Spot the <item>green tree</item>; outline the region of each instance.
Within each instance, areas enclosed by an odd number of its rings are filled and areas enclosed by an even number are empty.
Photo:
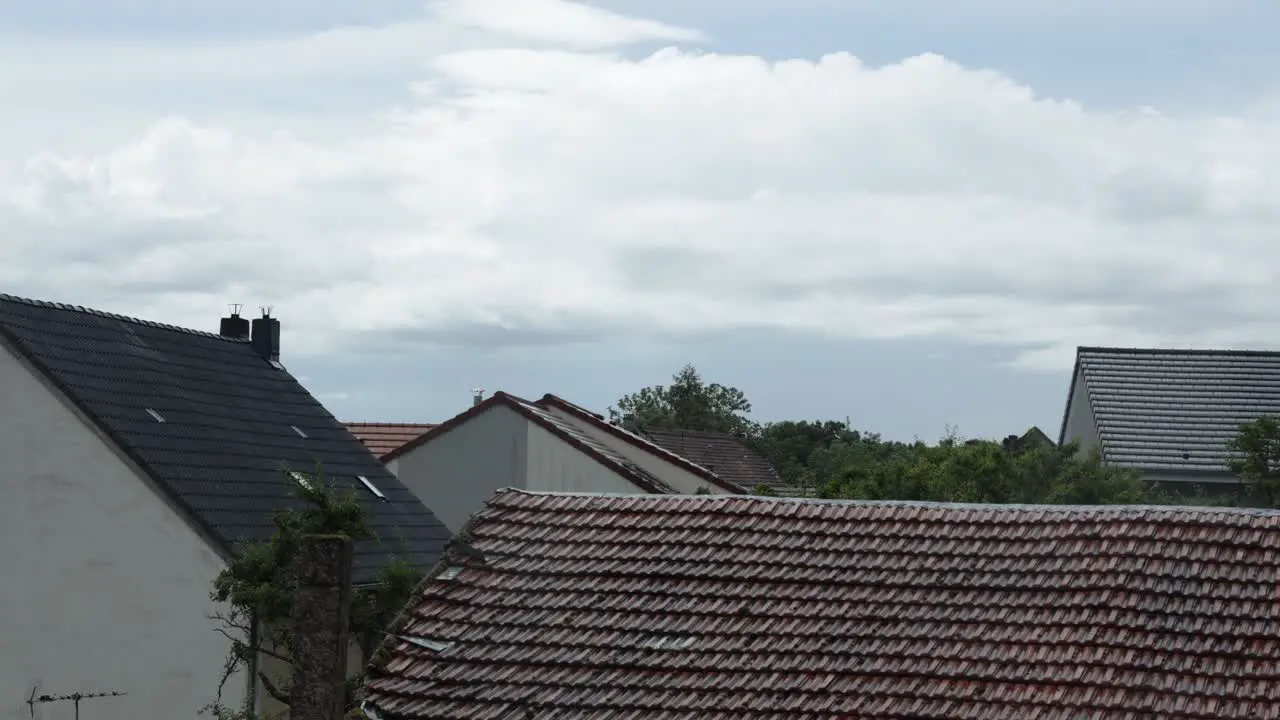
[[[341,534],[356,540],[378,540],[368,525],[366,515],[354,492],[341,490],[326,480],[319,469],[303,483],[296,483],[295,495],[305,503],[301,509],[286,509],[275,514],[275,534],[264,542],[240,544],[232,559],[213,581],[212,599],[227,609],[212,616],[222,625],[218,631],[232,642],[218,690],[218,700],[205,710],[220,720],[249,720],[256,717],[250,704],[235,708],[221,704],[223,685],[236,671],[249,670],[266,693],[287,707],[289,700],[288,677],[273,676],[260,667],[258,659],[264,656],[287,662],[292,643],[293,612],[297,585],[294,565],[304,536],[315,534]],[[391,556],[374,583],[353,588],[349,623],[351,634],[366,659],[374,652],[384,630],[402,608],[424,574],[418,569]],[[364,682],[362,673],[348,679],[348,709],[354,707],[354,691]]]
[[[838,473],[828,478],[820,493],[828,497],[977,503],[1061,504],[1126,504],[1150,502],[1157,496],[1137,472],[1105,466],[1096,453],[1081,455],[1076,445],[1033,447],[1012,452],[996,442],[983,440],[961,441],[951,432],[935,445],[902,445],[879,452],[846,453]]]
[[[672,377],[672,384],[649,386],[620,398],[616,407],[609,407],[609,420],[633,431],[645,428],[699,430],[750,436],[757,432],[757,426],[747,416],[751,410],[751,405],[742,391],[737,388],[705,382],[693,365],[686,365]]]
[[[1241,478],[1250,494],[1257,503],[1270,508],[1277,507],[1280,500],[1280,419],[1273,416],[1264,416],[1254,421],[1239,425],[1236,436],[1226,443],[1231,456],[1229,463],[1230,470]]]

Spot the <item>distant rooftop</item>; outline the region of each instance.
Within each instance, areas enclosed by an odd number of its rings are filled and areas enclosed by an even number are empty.
[[[409,423],[345,422],[346,427],[353,435],[367,446],[374,455],[380,458],[434,428],[437,424]]]
[[[1269,414],[1280,414],[1280,351],[1154,349],[1079,347],[1072,387],[1083,381],[1098,430],[1103,458],[1110,464],[1134,469],[1226,473],[1228,456],[1226,444],[1236,433],[1239,425]],[[1064,441],[1072,394],[1069,399],[1058,441]]]

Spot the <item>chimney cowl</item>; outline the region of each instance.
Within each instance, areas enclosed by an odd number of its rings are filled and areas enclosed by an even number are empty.
[[[268,310],[264,308],[262,317],[252,321],[251,338],[251,344],[253,348],[263,359],[273,363],[278,363],[280,356],[280,321],[271,317]]]
[[[472,406],[474,407],[479,405],[483,402],[484,398],[484,390],[481,388],[474,388],[472,391],[473,395],[473,399]]]
[[[239,313],[241,305],[232,305],[228,316],[222,318],[220,322],[219,334],[224,337],[239,340],[249,340],[250,336],[250,322],[247,318],[241,317]]]

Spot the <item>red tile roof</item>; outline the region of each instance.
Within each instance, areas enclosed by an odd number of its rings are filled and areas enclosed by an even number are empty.
[[[746,445],[742,439],[729,434],[689,430],[645,430],[644,435],[654,443],[697,464],[738,485],[750,489],[762,484],[772,487],[781,487],[781,480],[772,465],[762,456]]]
[[[465,552],[437,568],[392,627],[366,688],[368,704],[384,718],[496,720],[661,720],[885,718],[1096,720],[1155,718],[1276,718],[1280,708],[1280,513],[1232,509],[982,506],[827,501],[737,496],[625,496],[550,494],[508,490],[498,492],[460,535],[485,558],[464,560]]]
[[[344,423],[352,434],[366,445],[374,455],[380,458],[435,427],[435,424],[354,422]]]

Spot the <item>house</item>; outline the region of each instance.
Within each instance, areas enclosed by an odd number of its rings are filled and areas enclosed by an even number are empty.
[[[407,423],[345,422],[347,429],[371,451],[376,457],[381,458],[428,431],[434,428],[437,424]]]
[[[749,490],[762,485],[784,494],[794,489],[784,485],[776,470],[765,457],[747,445],[744,439],[730,434],[695,430],[679,430],[642,428],[640,434],[645,439],[696,464],[714,472],[719,476]]]
[[[1010,452],[1017,452],[1045,448],[1055,447],[1056,445],[1043,430],[1036,426],[1032,426],[1022,436],[1014,435],[1006,436],[1001,442],[1002,448]]]
[[[1274,548],[1280,545],[1280,512],[1229,508],[1191,508],[956,505],[736,496],[611,496],[505,490],[496,494],[466,526],[467,553],[453,553],[424,580],[376,653],[366,687],[365,712],[376,720],[494,718],[522,720],[875,718],[1105,720],[1148,718],[1276,719],[1280,686],[1280,598]]]
[[[551,394],[534,402],[500,391],[381,457],[384,463],[410,490],[431,501],[431,508],[448,527],[455,531],[499,488],[590,492],[676,494],[702,492],[742,494],[748,490],[662,447],[604,421],[601,416]]]
[[[1180,350],[1079,347],[1058,442],[1078,442],[1085,453],[1097,447],[1105,464],[1141,471],[1146,479],[1174,489],[1197,484],[1208,490],[1235,488],[1239,481],[1229,470],[1227,444],[1241,425],[1265,414],[1280,414],[1280,352],[1225,350]]]
[[[294,496],[294,482],[307,482],[319,462],[330,481],[359,493],[375,532],[391,542],[359,544],[353,565],[356,582],[367,582],[392,552],[423,568],[436,563],[449,531],[286,370],[279,360],[279,320],[267,317],[250,321],[235,314],[223,319],[218,335],[81,308],[0,295],[0,478],[5,492],[0,514],[0,617],[4,624],[4,650],[0,652],[0,719],[31,718],[31,693],[56,695],[118,691],[124,696],[85,701],[85,716],[98,720],[128,720],[165,716],[192,718],[214,698],[229,646],[212,619],[211,584],[239,539],[260,540],[271,537],[273,512],[302,504]],[[223,700],[233,707],[258,688],[242,675],[226,685]],[[37,717],[71,718],[70,703],[36,707]]]

